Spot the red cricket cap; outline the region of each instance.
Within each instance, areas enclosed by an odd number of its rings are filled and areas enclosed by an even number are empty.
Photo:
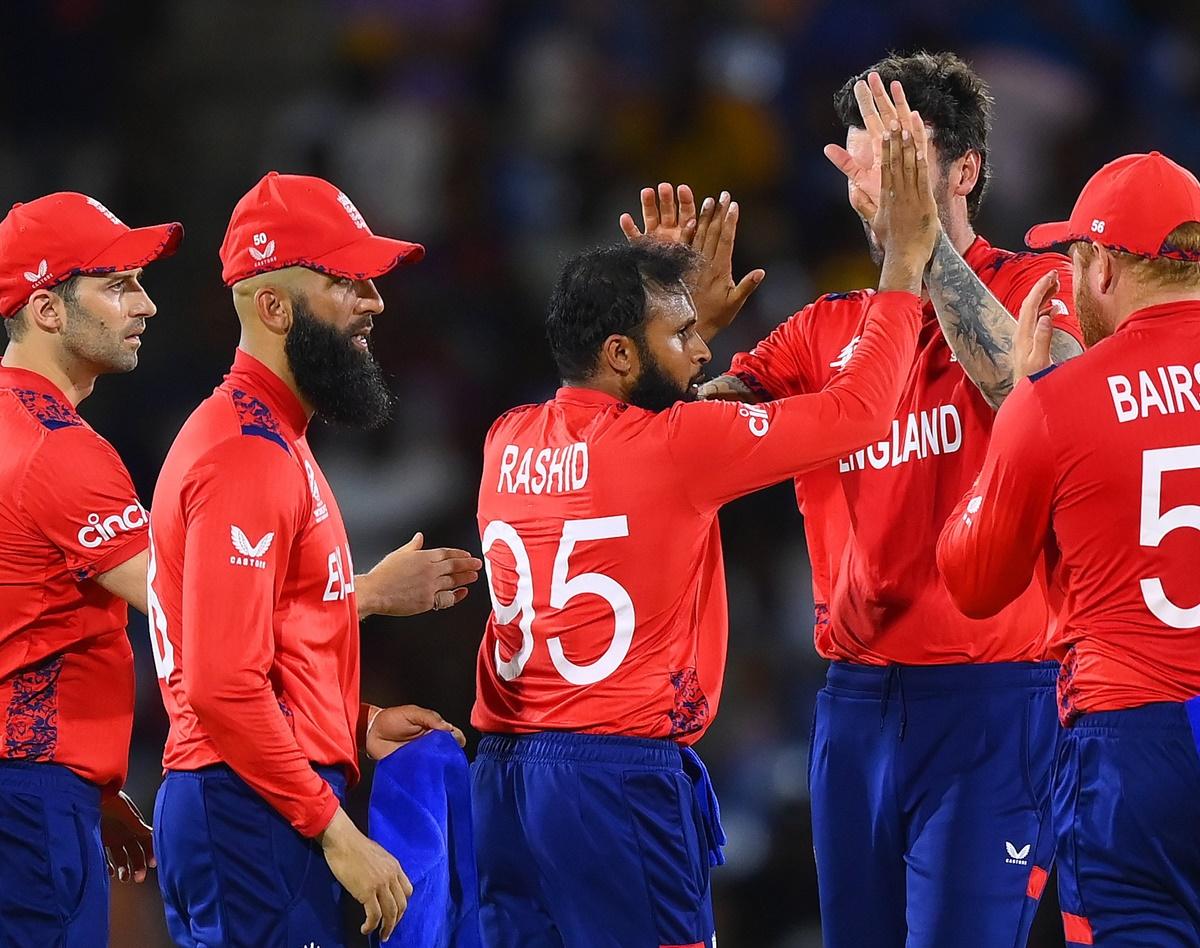
[[[223,281],[227,287],[256,274],[297,266],[351,279],[370,279],[383,275],[402,263],[415,263],[425,255],[423,245],[374,235],[353,203],[343,192],[327,181],[313,176],[280,174],[272,170],[236,204],[220,250]]]
[[[1027,232],[1025,242],[1030,248],[1043,249],[1055,244],[1079,241],[1093,241],[1112,249],[1146,257],[1165,257],[1184,260],[1200,260],[1200,254],[1174,248],[1166,243],[1167,236],[1178,226],[1189,221],[1200,221],[1200,183],[1191,172],[1156,150],[1147,154],[1126,155],[1105,165],[1086,183],[1075,204],[1069,220],[1036,225]]]
[[[76,192],[57,192],[26,203],[16,203],[0,224],[0,313],[5,319],[13,316],[27,303],[34,290],[54,286],[78,274],[95,274],[136,269],[176,251],[183,236],[182,224],[172,223],[130,229],[97,200]]]

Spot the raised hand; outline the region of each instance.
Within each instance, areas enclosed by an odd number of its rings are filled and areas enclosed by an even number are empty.
[[[879,74],[873,71],[867,79],[856,82],[853,90],[870,146],[870,164],[865,164],[841,145],[832,143],[824,147],[824,154],[847,178],[851,206],[867,224],[871,224],[878,210],[883,140],[892,120],[900,121],[902,125],[911,114],[902,86],[897,80],[891,83],[892,98],[890,97]]]
[[[105,849],[108,872],[122,882],[132,881],[140,883],[145,881],[148,869],[156,866],[153,848],[152,830],[130,797],[122,791],[115,796],[106,798],[101,805],[101,837]]]
[[[465,737],[462,731],[445,720],[435,711],[413,705],[406,705],[379,709],[369,721],[365,741],[366,750],[371,759],[380,760],[406,744],[435,730],[445,731],[453,736],[460,747],[465,747]]]
[[[1012,361],[1014,382],[1048,368],[1053,362],[1051,350],[1054,330],[1051,312],[1051,300],[1059,287],[1059,279],[1057,270],[1050,270],[1036,282],[1022,304],[1013,341]]]
[[[622,213],[619,222],[622,231],[628,239],[647,237],[668,242],[674,242],[692,245],[697,226],[696,208],[692,190],[687,184],[680,184],[677,189],[678,205],[676,198],[676,190],[669,182],[661,182],[657,188],[643,188],[640,195],[643,224],[643,230],[637,227],[631,214]]]
[[[410,542],[389,554],[368,573],[355,578],[359,617],[375,614],[398,616],[410,616],[433,610],[449,608],[466,598],[468,591],[466,586],[477,580],[483,562],[465,550],[444,548],[423,550],[423,534],[417,533]]]
[[[728,192],[723,192],[717,202],[706,198],[697,223],[693,247],[706,261],[694,277],[690,288],[697,315],[697,331],[707,341],[729,325],[736,317],[749,297],[765,279],[765,270],[760,268],[751,271],[735,283],[732,268],[732,255],[740,212],[738,204],[732,201]]]
[[[879,290],[902,290],[920,294],[924,270],[940,233],[936,202],[933,195],[928,172],[928,147],[924,126],[917,113],[909,111],[906,104],[902,116],[889,118],[887,133],[882,142],[880,204],[871,227],[885,252]]]

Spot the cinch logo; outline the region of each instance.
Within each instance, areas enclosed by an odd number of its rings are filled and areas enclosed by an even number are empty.
[[[840,371],[846,366],[861,339],[861,335],[854,335],[843,348],[835,359],[829,363],[830,367],[834,368]]]
[[[265,569],[267,564],[263,558],[272,544],[274,533],[269,532],[262,536],[257,543],[251,544],[246,534],[237,525],[231,525],[231,539],[233,546],[239,555],[231,555],[229,561],[231,565],[245,566],[260,569]]]
[[[757,437],[763,437],[769,431],[769,414],[764,406],[753,404],[741,404],[738,410],[739,415],[748,419],[748,423],[751,434]]]
[[[96,199],[88,197],[86,202],[96,209],[112,223],[118,226],[124,226],[122,221],[117,217],[106,207]]]
[[[265,263],[272,259],[275,255],[276,244],[274,240],[269,240],[265,232],[260,232],[253,235],[253,244],[255,245],[248,248],[249,253],[255,261],[257,266]],[[261,250],[257,249],[260,247],[264,248]]]
[[[29,271],[25,271],[23,275],[26,280],[32,284],[32,288],[36,289],[53,278],[53,274],[48,272],[48,264],[46,259],[41,259],[37,270],[33,272]]]
[[[313,513],[315,522],[319,523],[324,521],[328,516],[328,509],[326,504],[322,500],[314,471],[307,459],[304,462],[309,488],[314,504]]]
[[[1009,864],[1024,866],[1028,865],[1028,858],[1031,848],[1031,844],[1027,844],[1019,850],[1010,842],[1006,840],[1005,845],[1007,855],[1005,862]]]
[[[344,193],[339,192],[337,198],[338,203],[342,206],[357,228],[364,230],[369,230],[364,218],[349,198]]]
[[[82,547],[93,549],[112,539],[120,532],[126,532],[147,525],[147,513],[140,503],[136,502],[126,507],[121,514],[101,519],[100,515],[93,513],[88,516],[88,525],[81,528],[76,538]]]

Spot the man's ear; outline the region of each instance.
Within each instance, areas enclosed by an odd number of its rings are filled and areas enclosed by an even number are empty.
[[[66,322],[66,304],[60,296],[49,289],[39,289],[32,294],[25,307],[26,321],[44,332],[56,333],[61,332]]]
[[[255,311],[266,328],[277,335],[285,336],[290,330],[293,319],[292,301],[290,294],[275,286],[267,285],[256,290],[254,296]]]
[[[1097,288],[1101,294],[1106,294],[1112,291],[1116,280],[1116,261],[1112,253],[1105,246],[1098,244],[1093,244],[1097,267]]]
[[[956,161],[952,170],[952,177],[949,183],[953,194],[965,197],[971,194],[979,180],[982,164],[981,154],[976,150],[970,148],[964,156]]]
[[[599,361],[602,369],[606,369],[621,377],[626,377],[637,373],[640,365],[636,347],[633,341],[628,335],[614,334],[606,338],[601,345]]]

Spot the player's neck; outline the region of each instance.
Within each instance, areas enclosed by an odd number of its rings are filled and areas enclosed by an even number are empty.
[[[1118,311],[1124,314],[1115,321],[1114,330],[1139,311],[1158,305],[1200,302],[1200,292],[1194,287],[1181,287],[1177,289],[1160,289],[1130,293],[1128,300],[1118,304]]]
[[[282,346],[265,345],[257,342],[244,331],[239,342],[239,347],[264,365],[284,383],[295,396],[302,407],[307,419],[311,421],[316,409],[301,393]]]
[[[617,378],[613,377],[592,378],[584,382],[563,381],[563,387],[597,391],[604,393],[620,401],[627,401],[626,392]]]
[[[960,256],[964,256],[976,239],[977,235],[973,228],[966,210],[965,204],[961,207],[950,211],[941,222],[943,229],[955,250]]]
[[[10,342],[0,362],[4,367],[22,369],[41,375],[55,385],[73,406],[77,406],[91,394],[98,374],[91,366],[83,364],[61,352],[47,353],[22,343]]]

